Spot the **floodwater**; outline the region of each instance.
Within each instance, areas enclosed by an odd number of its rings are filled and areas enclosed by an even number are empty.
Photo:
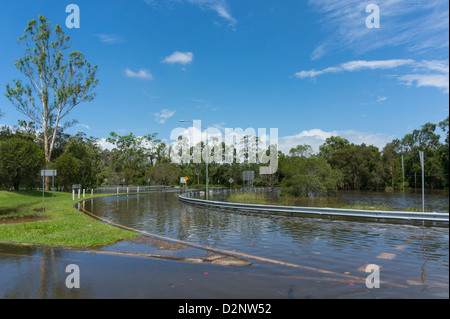
[[[304,207],[327,207],[334,208],[359,206],[364,208],[377,207],[381,210],[385,209],[399,211],[422,211],[422,195],[421,191],[416,192],[412,191],[406,192],[358,191],[339,191],[334,195],[319,197],[306,197],[289,200],[289,205]],[[425,211],[443,213],[449,213],[449,197],[448,191],[433,191],[427,190],[424,197],[424,201]],[[283,197],[279,196],[279,189],[275,190],[273,195],[264,190],[256,189],[255,194],[263,195],[268,204],[279,205],[283,205]],[[216,198],[227,201],[229,193],[219,193],[215,194]]]
[[[187,205],[179,201],[177,193],[162,192],[136,195],[115,195],[85,201],[85,209],[104,219],[145,232],[215,249],[244,255],[253,264],[243,267],[220,266],[207,263],[200,264],[160,259],[110,255],[49,249],[0,245],[0,297],[5,298],[230,298],[271,298],[275,299],[332,298],[449,298],[449,235],[448,228],[308,218],[272,217],[219,212]],[[70,289],[65,286],[66,274],[65,267],[69,264],[79,265],[81,279],[80,288]],[[375,265],[378,269],[380,288],[366,286],[366,279],[371,273],[367,265]]]

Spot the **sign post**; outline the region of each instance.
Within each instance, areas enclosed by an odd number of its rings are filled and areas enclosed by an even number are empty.
[[[422,211],[425,212],[425,207],[424,190],[424,153],[425,152],[421,151],[419,153],[421,165],[422,171]]]
[[[185,192],[187,189],[187,182],[189,179],[187,176],[185,177],[180,177],[180,184],[185,184],[181,187],[185,188]]]
[[[244,183],[244,187],[245,187],[245,183],[247,180],[247,185],[248,187],[250,183],[252,188],[253,186],[253,182],[255,178],[254,171],[243,171],[243,178],[242,178]]]
[[[54,200],[54,178],[57,174],[57,171],[55,170],[41,170],[41,175],[43,179],[43,189],[42,187],[43,195],[43,201],[44,203],[45,193],[45,177],[50,176],[52,177],[52,200]]]

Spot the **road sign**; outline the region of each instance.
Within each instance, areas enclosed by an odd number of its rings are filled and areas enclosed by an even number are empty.
[[[230,184],[234,182],[233,178],[230,178],[229,181]]]
[[[186,184],[186,180],[185,177],[181,177],[180,179],[180,183],[182,184]]]
[[[41,170],[41,175],[42,177],[47,176],[56,176],[57,174],[56,175],[57,171],[55,170]]]
[[[186,175],[185,180],[185,181],[189,181],[187,180],[189,179]]]
[[[44,194],[45,188],[45,177],[52,177],[52,200],[54,200],[54,178],[57,174],[56,175],[57,171],[55,170],[41,170],[41,174],[43,181],[43,185],[42,189],[43,195],[43,203],[45,199],[45,192]]]
[[[72,187],[72,189],[81,189],[81,184],[73,184]]]
[[[243,181],[253,181],[254,179],[254,171],[243,171]]]

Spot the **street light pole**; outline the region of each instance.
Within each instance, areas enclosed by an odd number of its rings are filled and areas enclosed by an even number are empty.
[[[206,196],[206,200],[210,199],[209,198],[209,180],[208,171],[209,173],[208,165],[209,159],[208,140],[208,129],[200,125],[201,127],[201,128],[205,129],[207,135],[206,138],[206,178],[206,191],[205,189]],[[195,123],[191,120],[181,120],[178,122],[190,122],[194,124]]]

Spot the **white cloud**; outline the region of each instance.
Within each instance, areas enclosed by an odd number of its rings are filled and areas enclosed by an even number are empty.
[[[419,62],[411,59],[391,59],[389,60],[382,60],[364,61],[360,60],[343,63],[337,66],[330,67],[320,70],[305,70],[295,73],[295,77],[300,79],[311,78],[315,78],[322,75],[332,73],[353,72],[365,70],[385,70],[394,69],[403,66],[411,68],[405,75],[393,75],[403,84],[410,85],[414,85],[417,87],[422,87],[426,86],[439,88],[445,93],[449,94],[449,65],[448,61],[436,60],[429,61],[425,60]]]
[[[106,138],[102,138],[98,140],[97,140],[96,144],[103,150],[111,150],[115,148],[115,145],[111,143],[106,141]]]
[[[436,87],[440,89],[445,93],[449,94],[449,74],[444,75],[442,74],[408,74],[403,76],[399,76],[398,78],[400,81],[404,81],[407,85],[414,85],[418,87]]]
[[[153,78],[152,74],[148,71],[144,69],[142,69],[137,72],[135,72],[127,68],[125,71],[126,76],[133,78],[146,79],[150,80],[153,79]]]
[[[314,78],[320,75],[331,73],[349,72],[360,71],[366,69],[374,70],[377,69],[389,69],[394,68],[405,65],[411,65],[417,63],[413,60],[409,59],[393,59],[389,60],[384,60],[362,61],[352,61],[343,63],[336,67],[329,67],[325,69],[317,71],[317,70],[302,71],[295,73],[295,77],[302,79],[309,77]]]
[[[165,63],[176,64],[176,63],[180,64],[185,65],[192,63],[194,56],[192,52],[182,52],[176,51],[171,55],[166,57],[162,62]]]
[[[93,34],[103,43],[110,44],[114,44],[123,42],[122,38],[120,36],[112,34]]]
[[[296,135],[293,136],[279,137],[279,148],[283,153],[288,154],[291,148],[301,144],[306,144],[311,146],[314,152],[319,152],[319,147],[325,143],[326,139],[332,136],[339,136],[347,139],[350,143],[359,144],[365,143],[367,145],[372,145],[379,148],[380,150],[388,143],[392,141],[394,137],[379,133],[361,132],[352,130],[338,131],[332,131],[328,132],[320,129],[310,129],[312,130],[303,131]]]
[[[155,116],[155,121],[161,124],[163,124],[167,121],[166,120],[173,116],[176,112],[177,111],[174,111],[166,109],[163,109],[159,112],[154,114]]]
[[[385,101],[389,98],[385,97],[378,97],[377,100],[378,103]]]

